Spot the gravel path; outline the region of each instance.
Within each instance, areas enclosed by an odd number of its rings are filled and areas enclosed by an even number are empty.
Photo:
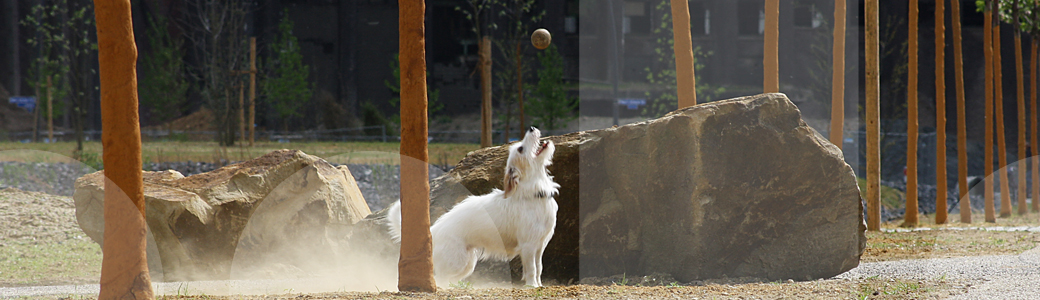
[[[863,263],[858,267],[834,278],[840,280],[861,280],[873,277],[899,279],[922,280],[940,280],[950,284],[947,299],[1036,299],[1040,292],[1040,262],[1040,248],[1035,248],[1018,255],[1004,255],[894,261],[870,263]],[[231,281],[179,282],[154,283],[156,293],[169,295],[198,294],[220,295],[233,294],[244,291],[267,293],[272,294],[318,292],[329,287],[311,280],[235,280]],[[89,295],[98,293],[98,285],[74,285],[0,288],[0,298],[78,295]],[[354,290],[350,288],[339,287],[339,291]]]
[[[872,277],[912,279],[924,280],[941,278],[952,283],[949,299],[1036,299],[1040,293],[1040,271],[1040,248],[1035,248],[1018,255],[1004,255],[893,261],[870,263],[863,263],[858,267],[836,277],[838,278],[857,279]]]

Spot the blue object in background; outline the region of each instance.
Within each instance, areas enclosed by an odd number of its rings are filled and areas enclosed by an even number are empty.
[[[9,102],[19,107],[24,108],[30,112],[34,112],[33,111],[36,105],[36,97],[20,96],[10,97]]]
[[[642,106],[646,104],[646,99],[626,98],[622,98],[624,99],[618,99],[618,105],[626,106],[628,110],[633,110],[638,109],[639,106]]]

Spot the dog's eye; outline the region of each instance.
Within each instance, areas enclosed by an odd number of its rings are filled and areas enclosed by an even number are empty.
[[[523,149],[525,149],[521,146],[522,147],[518,147],[517,151],[519,152],[517,153],[523,153]]]

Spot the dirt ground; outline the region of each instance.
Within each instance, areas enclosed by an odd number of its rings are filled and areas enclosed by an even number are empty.
[[[236,296],[168,295],[162,299],[267,299],[288,298],[311,299],[455,299],[546,298],[642,299],[708,299],[712,298],[763,299],[847,298],[858,299],[922,299],[943,298],[959,291],[963,284],[939,277],[928,280],[908,280],[895,278],[833,279],[798,282],[791,281],[761,282],[750,279],[727,279],[685,283],[651,277],[615,277],[599,281],[605,285],[554,286],[541,288],[487,288],[460,286],[430,294],[394,292],[369,293],[349,292],[318,294],[287,293],[282,295]],[[72,198],[10,189],[0,190],[0,287],[97,283],[100,274],[101,248],[91,241],[77,226]],[[862,258],[863,262],[1001,254],[1016,254],[1035,247],[1040,241],[1040,232],[983,230],[1022,226],[1039,226],[1038,215],[1034,214],[998,219],[996,223],[933,225],[921,227],[918,231],[896,232],[899,221],[883,225],[887,231],[867,233],[867,248]],[[966,227],[978,227],[983,229],[961,230]],[[923,218],[921,223],[929,223],[928,218]]]

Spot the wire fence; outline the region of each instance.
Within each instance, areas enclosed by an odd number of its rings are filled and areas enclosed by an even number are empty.
[[[400,138],[396,131],[386,126],[362,126],[364,127],[295,131],[256,131],[254,139],[258,141],[287,143],[294,142],[339,141],[399,142]],[[218,131],[154,130],[141,130],[142,141],[214,141],[218,135]],[[456,130],[452,131],[429,131],[429,143],[480,143],[481,130]],[[28,143],[34,141],[34,135],[32,131],[21,131],[17,132],[0,132],[0,141],[8,141]],[[67,141],[75,141],[76,133],[70,130],[56,130],[52,134],[54,142]],[[88,130],[83,132],[85,141],[97,141],[101,139],[101,130]],[[35,142],[50,142],[48,131],[37,131]],[[504,142],[503,138],[504,130],[492,130],[492,138],[497,143]],[[572,132],[557,130],[555,131],[543,131],[545,135],[559,135]],[[511,135],[524,132],[521,130],[511,131]],[[517,139],[513,137],[511,141]]]

